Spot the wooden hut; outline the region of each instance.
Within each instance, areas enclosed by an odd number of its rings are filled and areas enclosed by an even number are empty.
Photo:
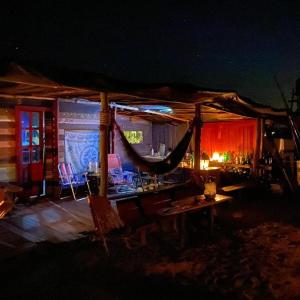
[[[35,189],[31,189],[31,193],[47,193],[47,185],[39,183],[44,181],[48,183],[57,179],[57,163],[64,159],[65,136],[66,130],[98,130],[100,119],[101,175],[101,194],[107,194],[107,153],[113,150],[114,145],[110,141],[114,137],[108,133],[111,127],[110,120],[112,116],[110,106],[118,110],[119,116],[142,119],[158,123],[190,122],[196,115],[199,121],[195,131],[195,137],[191,147],[195,154],[195,166],[199,169],[200,157],[200,140],[202,124],[219,122],[238,121],[255,128],[255,133],[251,133],[255,142],[250,145],[255,153],[254,166],[262,151],[262,128],[264,119],[284,120],[287,114],[283,111],[276,110],[241,97],[235,92],[225,91],[212,91],[190,85],[174,84],[141,84],[118,81],[98,74],[87,73],[70,70],[51,68],[39,65],[10,63],[5,62],[0,64],[0,122],[1,138],[0,181],[14,182],[24,186],[29,182],[37,182]],[[144,105],[163,105],[171,108],[171,112],[161,112],[144,109]],[[95,103],[101,102],[101,110]],[[93,101],[93,105],[84,101]],[[248,123],[250,119],[256,121]]]

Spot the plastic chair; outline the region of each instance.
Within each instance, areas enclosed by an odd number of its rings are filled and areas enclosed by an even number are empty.
[[[74,200],[79,200],[76,198],[76,194],[78,187],[86,185],[89,195],[91,195],[91,190],[89,184],[89,180],[87,179],[87,175],[86,173],[80,174],[76,174],[73,167],[71,163],[66,163],[62,162],[58,164],[58,169],[60,180],[60,186],[59,199],[64,189],[70,188],[73,196]]]

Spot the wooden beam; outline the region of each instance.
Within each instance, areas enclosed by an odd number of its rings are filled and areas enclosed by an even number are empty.
[[[110,153],[114,154],[115,152],[115,127],[116,113],[116,109],[114,108],[112,109],[111,110],[111,119],[110,134],[111,132],[110,137],[111,137],[110,140]]]
[[[101,107],[100,116],[100,132],[99,137],[100,143],[99,141],[100,161],[100,181],[99,196],[105,197],[107,196],[108,186],[108,158],[109,140],[108,136],[109,124],[109,107],[108,102],[107,93],[103,92],[100,92]]]
[[[160,99],[155,97],[145,96],[145,97],[120,93],[117,94],[109,97],[110,100],[119,103],[130,105],[133,103],[137,105],[153,104],[162,103],[168,104],[177,103],[182,105],[186,105],[188,106],[195,103],[196,100],[191,100],[191,102],[190,102],[183,100],[175,99],[177,100],[171,99]]]
[[[72,86],[68,86],[61,84],[59,84],[53,81],[49,81],[48,84],[37,82],[32,82],[24,81],[20,80],[8,79],[1,77],[0,78],[0,82],[10,83],[23,85],[30,86],[46,88],[50,88],[54,90],[57,89],[57,90],[62,89],[71,89],[75,91],[83,91],[90,92],[92,91],[97,92],[97,90],[93,89],[76,87]]]
[[[0,94],[0,98],[15,100],[23,99],[40,100],[49,100],[53,101],[56,100],[56,97],[49,97],[37,96],[21,95],[14,95]]]
[[[124,105],[113,104],[112,107],[118,108],[123,110],[124,111],[128,110],[129,113],[133,115],[136,114],[137,116],[141,115],[139,116],[145,115],[143,116],[150,115],[156,115],[160,117],[167,118],[172,120],[176,120],[182,122],[188,122],[188,120],[184,118],[179,118],[175,116],[172,114],[163,113],[155,111],[147,110],[148,111],[142,110],[140,112],[139,108],[130,106],[128,106],[128,108]]]
[[[195,118],[196,120],[194,132],[194,143],[195,147],[194,160],[194,169],[196,170],[200,170],[200,153],[201,135],[201,129],[202,125],[201,114],[201,106],[200,104],[196,104],[195,109]]]
[[[262,157],[263,141],[264,122],[264,120],[262,119],[257,119],[256,139],[256,143],[254,152],[253,165],[253,171],[256,176],[258,175],[258,160]]]

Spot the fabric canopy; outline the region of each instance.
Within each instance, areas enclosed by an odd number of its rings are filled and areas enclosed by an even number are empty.
[[[194,108],[196,103],[202,104],[202,108],[201,115],[204,122],[239,119],[246,117],[254,118],[261,117],[286,118],[286,112],[263,105],[241,97],[235,91],[219,91],[202,88],[188,84],[168,83],[163,83],[151,84],[127,82],[113,79],[100,74],[51,67],[39,64],[7,62],[0,62],[0,99],[16,99],[55,100],[58,98],[78,98],[99,101],[99,91],[107,92],[109,101],[128,106],[135,106],[147,104],[162,104],[170,106],[173,111],[170,115],[182,119],[189,121],[193,119],[195,112]],[[132,114],[139,115],[141,112],[131,111]]]

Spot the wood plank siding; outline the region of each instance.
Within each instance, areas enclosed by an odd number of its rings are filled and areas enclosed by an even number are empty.
[[[5,108],[0,108],[0,181],[9,182],[16,182],[16,145],[15,138],[16,140],[15,133],[15,110],[12,108],[7,108],[3,107]]]
[[[81,100],[66,100],[60,99],[59,102],[58,125],[58,162],[65,162],[65,131],[74,130],[92,130],[99,131],[99,116],[100,104],[92,102]]]
[[[55,169],[57,169],[57,162],[56,158],[57,154],[57,146],[54,142],[56,134],[56,120],[55,116],[52,112],[55,102],[25,100],[19,100],[17,101],[11,101],[8,103],[1,103],[0,112],[0,182],[10,182],[12,183],[17,182],[17,157],[16,142],[17,138],[16,119],[16,109],[19,105],[32,107],[43,108],[46,110],[45,115],[45,126],[46,148],[46,179],[53,179],[58,177],[53,167],[55,163]]]

